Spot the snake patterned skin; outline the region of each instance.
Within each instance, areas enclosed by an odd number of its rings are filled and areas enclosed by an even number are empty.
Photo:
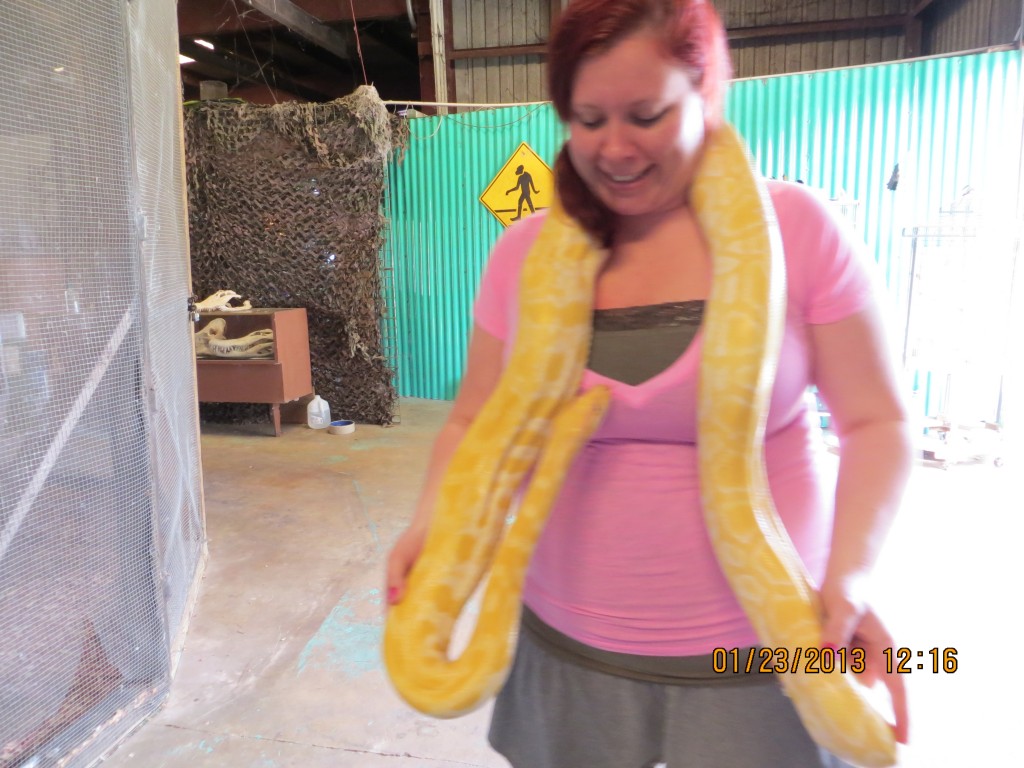
[[[705,314],[698,396],[698,457],[704,518],[717,559],[764,648],[786,648],[790,658],[821,647],[821,620],[816,590],[774,508],[763,460],[764,431],[786,315],[785,263],[779,231],[766,186],[752,172],[746,149],[730,128],[710,144],[692,191],[692,202],[712,255],[712,287]],[[851,676],[839,673],[806,672],[798,665],[798,672],[778,675],[813,740],[844,760],[868,768],[894,765],[897,757],[893,730],[873,708]]]
[[[470,711],[497,693],[506,678],[517,639],[522,585],[529,559],[571,460],[600,423],[610,394],[600,386],[578,395],[590,340],[594,286],[606,254],[555,202],[527,258],[521,276],[519,326],[510,359],[494,392],[465,435],[447,467],[424,549],[409,575],[405,598],[389,610],[384,637],[384,660],[394,687],[411,706],[434,717],[453,717]],[[699,466],[706,521],[718,561],[764,648],[820,648],[821,626],[815,590],[774,508],[763,462],[764,428],[785,317],[785,268],[779,232],[766,187],[753,170],[744,144],[731,126],[725,124],[709,136],[692,191],[692,203],[712,256],[713,283],[704,321],[698,404]],[[846,761],[869,768],[896,764],[893,730],[871,706],[852,677],[838,672],[810,674],[801,670],[778,675],[814,741]],[[451,637],[458,615],[489,571],[480,611],[467,647],[458,658],[449,659]],[[511,525],[505,523],[515,494],[529,471],[534,470]]]

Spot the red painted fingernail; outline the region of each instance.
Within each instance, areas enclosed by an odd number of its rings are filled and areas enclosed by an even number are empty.
[[[390,587],[387,592],[387,600],[389,604],[393,604],[398,596],[398,589],[395,587]]]
[[[834,644],[830,643],[827,643],[823,644],[823,650],[829,650],[833,652],[833,654],[836,650],[836,646]]]

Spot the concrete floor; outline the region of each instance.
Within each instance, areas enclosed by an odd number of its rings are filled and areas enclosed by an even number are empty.
[[[450,404],[403,399],[400,425],[384,428],[359,425],[354,435],[336,436],[289,424],[280,438],[265,436],[259,428],[206,427],[202,439],[209,559],[170,697],[162,709],[104,761],[105,768],[339,768],[452,768],[508,766],[485,745],[487,709],[455,721],[438,721],[416,714],[399,701],[388,684],[378,652],[382,623],[383,560],[414,506],[432,440]],[[915,650],[956,647],[959,666],[952,674],[915,670],[907,676],[913,710],[912,746],[903,750],[902,765],[914,768],[1017,765],[1022,683],[1019,607],[1022,489],[1019,461],[1004,467],[958,466],[948,470],[919,468],[879,569],[885,589],[877,599],[901,643]]]

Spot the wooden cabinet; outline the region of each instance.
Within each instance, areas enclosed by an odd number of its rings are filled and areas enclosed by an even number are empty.
[[[264,358],[230,358],[196,357],[199,402],[266,403],[271,405],[275,435],[280,435],[280,405],[313,393],[306,310],[302,308],[266,308],[234,312],[217,312],[203,313],[195,327],[197,333],[216,318],[225,318],[225,338],[237,339],[259,330],[269,329],[273,331],[274,352],[272,356]]]

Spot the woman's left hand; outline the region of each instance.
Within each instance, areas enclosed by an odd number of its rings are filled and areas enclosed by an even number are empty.
[[[894,671],[887,673],[885,650],[894,648],[894,640],[892,635],[872,608],[863,600],[856,597],[857,590],[830,591],[826,585],[820,593],[824,622],[822,637],[822,648],[860,648],[864,650],[865,671],[857,676],[860,683],[870,688],[881,680],[888,692],[895,720],[893,728],[896,740],[901,743],[907,743],[909,728],[909,717],[906,690],[903,676]]]

